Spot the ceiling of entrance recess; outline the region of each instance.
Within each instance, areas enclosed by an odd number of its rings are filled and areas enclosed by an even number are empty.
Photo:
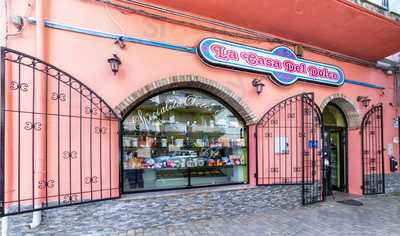
[[[322,48],[370,61],[376,61],[400,51],[400,24],[363,8],[346,0],[251,0],[204,0],[200,1],[186,0],[145,0],[148,2],[206,17],[284,38],[293,41]]]

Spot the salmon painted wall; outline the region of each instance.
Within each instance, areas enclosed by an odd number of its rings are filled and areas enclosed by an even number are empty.
[[[316,96],[316,101],[318,105],[327,97],[333,94],[344,94],[354,102],[363,113],[368,111],[356,101],[357,96],[368,96],[372,99],[371,104],[384,103],[384,130],[385,148],[388,143],[392,143],[393,137],[397,135],[393,127],[393,120],[397,112],[388,104],[393,101],[394,92],[393,77],[385,74],[379,70],[341,61],[308,51],[304,51],[304,58],[338,66],[344,70],[346,79],[356,80],[383,86],[384,90],[370,88],[347,84],[337,88],[299,82],[290,86],[277,86],[265,77],[259,75],[210,67],[202,63],[197,55],[173,50],[130,43],[123,49],[119,49],[112,40],[64,31],[46,28],[45,33],[45,60],[61,68],[86,84],[112,106],[116,106],[131,94],[151,82],[175,75],[196,74],[216,81],[234,92],[244,100],[259,119],[273,105],[290,96],[304,92],[314,92]],[[270,50],[279,45],[274,43],[253,41],[246,39],[230,37],[224,35],[172,24],[132,14],[123,13],[92,1],[74,1],[45,1],[45,19],[57,22],[108,32],[184,46],[195,47],[204,37],[214,37]],[[361,194],[361,151],[359,130],[350,130],[349,135],[349,187],[351,193]],[[33,55],[35,54],[35,32],[34,25],[27,24],[21,36],[9,38],[7,42],[8,47]],[[106,60],[110,57],[115,52],[123,61],[117,76],[113,75]],[[250,183],[254,184],[255,163],[254,136],[250,134]],[[26,4],[22,1],[13,1],[9,6],[9,15],[23,15],[26,9]],[[263,93],[257,96],[254,87],[250,84],[253,78],[262,79],[265,85]],[[389,164],[388,159],[385,152],[385,165],[387,171]],[[395,153],[397,153],[397,144],[395,144]],[[34,16],[34,9],[30,15]],[[9,25],[10,30],[14,29]],[[255,129],[251,128],[250,133]]]

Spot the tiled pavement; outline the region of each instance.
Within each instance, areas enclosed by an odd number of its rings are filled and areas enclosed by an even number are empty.
[[[121,232],[116,232],[110,235],[120,235],[129,236],[138,235],[145,236],[174,235],[178,236],[201,235],[238,235],[242,236],[259,235],[337,235],[345,236],[350,235],[361,235],[365,236],[372,235],[400,235],[400,197],[390,196],[374,196],[357,199],[365,204],[362,206],[351,206],[338,203],[332,200],[322,203],[296,209],[278,210],[270,210],[263,213],[251,214],[236,216],[214,218],[186,223],[165,225],[151,228],[133,230]]]

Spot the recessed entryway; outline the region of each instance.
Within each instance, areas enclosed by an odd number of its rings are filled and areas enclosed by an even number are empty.
[[[327,195],[332,195],[332,191],[348,192],[348,159],[347,155],[348,143],[347,144],[348,129],[347,122],[344,114],[340,107],[333,103],[328,103],[325,107],[323,111],[324,137],[324,153],[326,161],[325,166],[326,170],[325,174],[326,182],[326,187],[325,191]]]

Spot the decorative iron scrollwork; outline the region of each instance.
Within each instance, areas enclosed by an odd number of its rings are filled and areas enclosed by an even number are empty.
[[[279,172],[279,168],[270,168],[270,172],[275,173]]]
[[[371,130],[370,132],[369,130],[369,135],[375,135],[376,133],[376,131],[375,130]]]
[[[384,151],[382,131],[383,129],[383,104],[378,105],[374,106],[368,111],[365,114],[362,121],[361,132],[362,151],[363,185],[363,194],[367,195],[371,194],[384,193],[385,186],[384,181],[379,181],[384,179],[384,168],[383,164],[384,160]]]
[[[296,117],[295,113],[289,113],[288,116],[289,119],[292,119]]]
[[[33,122],[27,121],[29,122],[25,122],[25,126],[24,129],[26,130],[30,130],[35,129],[33,130],[39,131],[41,130],[41,126],[42,126],[41,122]]]
[[[85,177],[85,183],[88,184],[93,183],[97,183],[98,181],[98,177],[97,176],[93,176],[91,177]]]
[[[94,107],[86,106],[85,109],[85,114],[89,114],[96,115],[99,113],[97,113],[98,109]]]
[[[63,93],[59,93],[53,92],[51,98],[53,100],[66,101],[66,95]]]
[[[63,154],[63,158],[66,159],[76,159],[77,157],[77,152],[75,151],[70,151],[72,152],[66,151],[64,151]]]
[[[78,202],[78,195],[76,194],[66,194],[68,195],[64,195],[64,198],[63,203],[66,204],[71,204],[77,202]]]
[[[107,128],[105,127],[95,127],[95,133],[98,134],[106,134],[107,132]]]
[[[19,90],[24,92],[28,91],[28,89],[29,85],[26,83],[19,83],[15,81],[11,81],[10,84],[10,89],[15,90]]]
[[[38,183],[39,186],[38,187],[39,189],[52,188],[54,187],[55,181],[56,180],[40,180]]]
[[[295,167],[294,166],[293,171],[299,173],[297,172],[301,172],[302,168],[301,170],[301,167]]]
[[[120,118],[106,102],[93,91],[78,80],[56,67],[41,60],[8,48],[1,48],[1,64],[14,68],[0,73],[5,85],[6,92],[14,96],[4,96],[3,114],[12,121],[5,123],[5,128],[13,127],[21,130],[21,132],[5,132],[4,140],[20,140],[21,145],[14,145],[15,153],[21,153],[21,164],[13,166],[5,166],[5,172],[13,171],[21,173],[26,180],[15,181],[11,178],[6,178],[4,184],[6,191],[16,189],[24,195],[13,194],[9,196],[8,200],[12,205],[12,210],[0,212],[1,216],[11,215],[35,211],[35,207],[27,208],[25,199],[37,199],[41,191],[49,194],[40,198],[47,203],[40,205],[42,209],[66,206],[77,202],[89,202],[108,199],[119,196],[119,192],[112,193],[121,186],[118,182],[100,187],[104,191],[108,190],[109,194],[100,193],[97,187],[81,189],[79,191],[78,186],[91,187],[85,183],[85,176],[92,176],[85,171],[93,170],[97,176],[87,180],[95,186],[102,182],[102,176],[112,176],[112,168],[98,168],[98,163],[105,162],[112,166],[116,160],[110,155],[100,155],[95,151],[91,155],[91,160],[79,162],[80,153],[86,153],[104,147],[111,151],[118,142],[120,133],[118,133]],[[28,153],[34,154],[37,150],[36,145],[39,141],[47,138],[55,143],[55,147],[48,147],[55,152],[58,168],[53,168],[50,174],[37,178],[37,173],[23,168],[26,164],[22,159]],[[41,93],[37,89],[40,84],[46,87],[43,96],[50,103],[55,103],[47,109],[38,109],[36,100]],[[40,165],[41,160],[29,157],[30,161],[29,165],[34,167]],[[107,138],[94,134],[95,126],[99,126],[98,133],[107,131]],[[49,152],[48,158],[55,157]],[[11,80],[4,79],[10,77],[12,71]],[[93,135],[101,138],[97,138],[92,138]],[[58,107],[53,105],[59,103]],[[98,113],[101,107],[102,112]],[[107,117],[103,115],[107,112]]]
[[[257,184],[262,185],[287,184],[302,184],[303,198],[303,204],[307,204],[323,200],[323,190],[317,186],[323,186],[323,165],[321,164],[322,150],[322,130],[322,115],[320,110],[314,100],[313,94],[309,93],[302,93],[282,101],[274,106],[265,113],[262,118],[257,124],[257,130],[263,134],[263,138],[256,141],[261,143],[263,150],[258,150],[257,160],[263,165],[258,167],[257,178]],[[314,165],[311,160],[315,160]],[[304,164],[300,166],[299,162]]]

